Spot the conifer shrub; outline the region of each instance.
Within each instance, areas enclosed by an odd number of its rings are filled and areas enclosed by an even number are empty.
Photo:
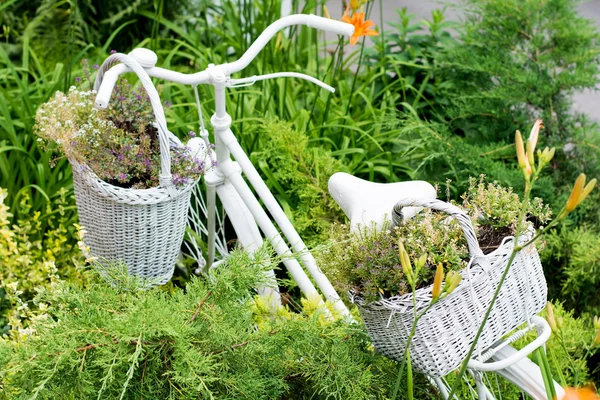
[[[324,239],[331,223],[344,221],[343,213],[337,204],[330,196],[328,190],[328,180],[334,173],[345,170],[344,164],[332,156],[330,152],[319,146],[311,146],[308,136],[304,133],[294,129],[290,123],[278,120],[267,120],[260,128],[258,133],[259,143],[258,150],[251,154],[252,161],[262,173],[265,180],[300,234],[307,242],[317,244]]]
[[[600,285],[600,236],[595,229],[583,225],[581,226],[564,226],[560,229],[550,232],[546,237],[546,245],[541,254],[542,260],[545,264],[558,265],[562,267],[556,270],[556,275],[548,274],[550,293],[551,297],[562,302],[565,309],[574,310],[577,315],[587,314],[600,315],[600,299],[598,292]]]
[[[600,62],[600,37],[594,23],[581,15],[576,8],[577,3],[571,0],[467,0],[462,3],[465,19],[459,30],[460,41],[443,49],[439,54],[436,72],[440,78],[446,81],[445,90],[451,104],[452,125],[460,130],[467,137],[481,142],[506,138],[511,138],[513,132],[528,121],[540,117],[545,121],[546,133],[555,146],[574,134],[575,124],[570,115],[573,92],[584,88],[593,88],[598,81],[597,69]]]
[[[109,269],[113,286],[96,277],[87,291],[66,281],[58,283],[54,288],[41,291],[36,301],[47,305],[45,315],[32,322],[28,334],[0,342],[0,389],[7,398],[111,398],[136,399],[143,398],[304,399],[363,399],[386,398],[394,378],[396,365],[374,354],[366,335],[358,324],[351,325],[322,316],[325,308],[316,306],[315,301],[306,300],[301,314],[282,309],[272,313],[260,312],[262,302],[254,296],[253,288],[262,284],[264,268],[273,268],[268,250],[262,248],[253,258],[245,252],[235,252],[207,279],[194,278],[182,291],[140,290],[144,283],[137,278],[127,276],[124,267]],[[421,376],[422,398],[438,398]]]

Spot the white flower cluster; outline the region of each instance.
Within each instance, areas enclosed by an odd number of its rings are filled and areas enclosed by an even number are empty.
[[[117,129],[112,122],[102,118],[101,112],[93,107],[96,91],[80,91],[73,85],[66,94],[59,91],[54,97],[40,107],[37,112],[35,131],[37,135],[48,141],[57,143],[62,151],[68,158],[81,161],[85,159],[84,154],[88,149],[89,145],[99,145],[99,139]],[[86,148],[77,147],[80,138],[86,138]]]

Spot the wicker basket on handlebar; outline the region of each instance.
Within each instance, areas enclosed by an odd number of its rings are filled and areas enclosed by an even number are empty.
[[[137,74],[150,99],[153,109],[160,142],[161,173],[158,187],[147,189],[133,189],[117,187],[101,180],[89,167],[70,160],[73,168],[74,188],[80,221],[86,232],[84,240],[90,251],[92,257],[96,257],[101,266],[110,261],[121,261],[126,263],[130,274],[150,279],[150,284],[163,284],[169,281],[173,275],[175,263],[184,236],[190,197],[195,181],[178,188],[172,183],[170,146],[182,146],[181,142],[167,130],[165,117],[158,94],[145,70],[132,58],[123,54],[113,54],[107,59],[99,70],[95,84],[95,91],[99,88],[104,73],[115,63],[120,62],[126,65]]]
[[[471,259],[468,268],[461,270],[462,281],[452,293],[437,302],[419,321],[410,348],[411,362],[416,369],[431,376],[441,377],[458,368],[466,357],[507,264],[514,245],[514,237],[506,237],[495,251],[486,255],[480,250],[470,218],[458,207],[438,200],[422,199],[411,199],[398,202],[396,209],[405,206],[417,206],[444,211],[457,219],[467,239]],[[547,300],[547,287],[538,253],[532,243],[518,253],[511,266],[477,344],[477,349],[484,351],[505,335],[529,319],[544,308]],[[368,303],[357,297],[352,298],[358,307],[374,346],[381,354],[400,362],[403,358],[408,336],[414,320],[414,310],[411,293]],[[417,289],[417,311],[423,311],[431,302],[431,287]],[[519,237],[519,243],[525,243],[534,236],[534,229],[530,229]]]

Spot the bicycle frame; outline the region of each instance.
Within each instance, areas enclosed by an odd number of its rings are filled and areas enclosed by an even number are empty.
[[[297,73],[281,73],[268,76],[237,79],[230,79],[231,74],[242,71],[278,31],[288,26],[301,24],[350,36],[353,32],[354,26],[344,23],[310,15],[291,15],[273,23],[259,37],[239,60],[229,64],[211,65],[204,71],[188,75],[156,67],[157,56],[152,52],[144,49],[135,49],[129,56],[123,55],[108,59],[98,73],[104,75],[96,100],[96,107],[105,108],[115,83],[120,74],[130,71],[126,63],[113,66],[117,61],[126,61],[140,64],[149,76],[177,83],[189,84],[195,87],[200,84],[209,84],[214,87],[215,111],[210,120],[214,130],[215,144],[214,152],[218,165],[205,174],[208,223],[208,263],[213,262],[215,250],[216,196],[226,200],[222,203],[231,218],[239,222],[235,230],[250,251],[255,250],[262,240],[261,232],[272,245],[305,296],[320,296],[307,274],[292,253],[296,253],[326,299],[332,302],[338,312],[350,319],[348,310],[327,278],[319,269],[314,258],[238,142],[231,129],[232,119],[226,108],[226,89],[235,85],[273,77],[293,76],[310,81],[331,91],[329,86],[308,76]],[[514,353],[509,346],[498,350],[492,358],[495,363],[485,364],[472,361],[469,367],[475,381],[480,398],[494,399],[477,372],[492,368],[521,388],[530,388],[527,392],[537,398],[544,398],[543,383],[539,376],[539,369],[521,352]],[[434,379],[444,396],[448,396],[443,379]],[[260,203],[260,198],[276,224],[271,219]],[[253,194],[251,187],[255,190],[257,197]],[[247,182],[242,176],[242,172],[246,176]]]
[[[209,265],[214,255],[214,247],[216,196],[216,189],[227,182],[231,184],[258,226],[274,248],[277,254],[283,258],[284,264],[306,297],[320,296],[318,292],[296,258],[291,255],[293,250],[323,294],[343,316],[349,316],[348,310],[327,278],[318,267],[316,261],[238,142],[231,129],[232,119],[226,108],[226,88],[234,85],[231,74],[241,71],[253,60],[272,37],[280,30],[293,25],[304,25],[349,36],[355,31],[353,25],[316,16],[299,14],[285,17],[271,24],[255,41],[239,60],[221,65],[210,65],[206,70],[188,75],[156,67],[157,56],[147,49],[135,49],[128,57],[123,54],[110,56],[98,73],[103,75],[102,83],[99,88],[95,104],[99,109],[106,107],[116,80],[120,74],[130,71],[126,63],[137,63],[143,67],[149,76],[160,78],[168,81],[196,86],[200,84],[211,84],[214,88],[215,112],[211,119],[215,140],[215,152],[218,165],[207,177],[208,244]],[[290,245],[290,249],[269,216],[251,190],[250,185],[263,203]],[[294,76],[317,83],[316,79],[299,73],[287,74],[283,73],[272,76]],[[250,227],[251,235],[256,236],[256,231]],[[242,176],[241,171],[246,177],[250,186]],[[117,61],[124,62],[113,67]],[[328,85],[321,85],[329,89]]]

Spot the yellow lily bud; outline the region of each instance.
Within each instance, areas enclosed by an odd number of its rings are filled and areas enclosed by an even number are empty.
[[[581,173],[577,179],[575,183],[565,208],[567,213],[571,212],[576,208],[579,203],[579,200],[585,185],[586,178],[585,174]]]
[[[423,254],[415,263],[415,274],[418,276],[421,270],[426,263],[427,259],[427,254]]]
[[[524,170],[526,167],[526,163],[527,159],[525,154],[525,150],[523,140],[521,134],[519,130],[517,130],[515,136],[516,149],[517,153],[518,164],[520,168]]]
[[[544,156],[547,162],[550,162],[554,156],[555,152],[555,148],[554,147],[550,149],[546,148],[544,151]]]
[[[593,324],[596,329],[600,330],[600,318],[598,316],[594,316],[593,320]]]
[[[555,317],[554,315],[553,308],[550,302],[548,302],[547,305],[547,319],[548,323],[550,326],[552,331],[556,333],[558,330]]]
[[[350,0],[350,6],[354,12],[355,11],[357,10],[361,7],[368,1],[366,0]]]
[[[399,252],[402,268],[407,280],[411,286],[414,284],[414,278],[413,271],[408,254],[405,249],[402,240],[399,240]]]
[[[594,188],[597,182],[597,180],[598,179],[594,178],[586,185],[581,194],[579,198],[578,205],[582,203],[583,201],[589,194]]]
[[[444,277],[443,267],[442,264],[438,264],[437,267],[434,279],[433,287],[432,292],[432,300],[436,299],[440,296],[442,287],[442,281]]]
[[[531,166],[535,165],[534,154],[534,150],[532,146],[532,144],[530,140],[529,139],[526,143],[526,153],[528,164]]]
[[[600,345],[600,329],[599,329],[596,336],[594,340],[594,344],[596,345]]]
[[[454,271],[450,271],[447,276],[447,280],[450,280],[450,284],[446,290],[446,295],[448,295],[454,291],[458,286],[462,279],[462,277],[459,273]]]
[[[535,149],[538,139],[539,133],[541,128],[543,128],[543,122],[541,119],[537,119],[534,124],[530,133],[528,141],[532,144],[531,145],[532,153]]]
[[[523,169],[524,176],[527,181],[529,181],[530,177],[532,173],[532,168],[526,158],[526,166],[524,170]]]
[[[323,13],[326,18],[331,19],[331,16],[329,12],[327,7],[324,4],[323,6]]]

